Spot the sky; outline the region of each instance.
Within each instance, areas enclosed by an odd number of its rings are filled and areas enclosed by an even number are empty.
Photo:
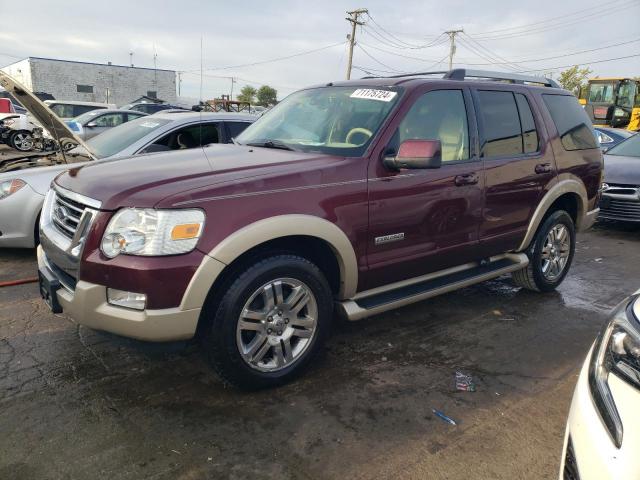
[[[230,93],[233,82],[234,96],[243,85],[271,85],[277,89],[279,99],[304,86],[345,79],[347,63],[347,35],[351,30],[345,12],[366,7],[370,13],[361,18],[366,24],[356,30],[352,79],[372,73],[382,75],[397,73],[447,69],[449,42],[443,31],[465,29],[456,38],[457,47],[453,66],[483,69],[557,75],[565,67],[577,64],[590,66],[596,76],[640,76],[640,56],[604,62],[600,61],[640,54],[640,0],[542,0],[523,2],[504,1],[366,0],[351,1],[329,0],[314,2],[298,0],[195,1],[165,2],[156,1],[64,2],[30,0],[28,10],[37,14],[28,15],[16,1],[0,0],[0,66],[31,56],[128,65],[133,51],[133,65],[153,68],[155,52],[158,68],[181,71],[180,95],[207,99]],[[267,61],[293,55],[297,56],[276,61]]]

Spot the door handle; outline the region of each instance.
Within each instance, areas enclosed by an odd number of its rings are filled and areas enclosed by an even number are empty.
[[[474,172],[466,174],[458,175],[454,178],[454,182],[456,186],[460,186],[471,185],[477,184],[479,180],[478,174]]]
[[[535,167],[535,173],[538,174],[548,173],[551,172],[552,168],[551,167],[551,163],[540,163],[542,164],[537,164]]]

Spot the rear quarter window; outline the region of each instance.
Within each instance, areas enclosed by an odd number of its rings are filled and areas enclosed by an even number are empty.
[[[543,94],[542,96],[558,132],[563,146],[568,151],[591,149],[598,148],[595,133],[590,120],[584,110],[579,104],[576,98],[572,96]]]

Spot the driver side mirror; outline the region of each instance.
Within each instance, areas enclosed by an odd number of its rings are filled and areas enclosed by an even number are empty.
[[[405,140],[400,146],[397,155],[393,156],[385,156],[382,163],[388,168],[392,170],[407,169],[431,169],[440,168],[442,164],[441,143],[439,140]]]
[[[96,122],[93,121],[88,123],[87,122],[86,127],[91,128],[97,127],[98,126]]]

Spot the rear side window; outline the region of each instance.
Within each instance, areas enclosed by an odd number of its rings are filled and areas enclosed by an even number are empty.
[[[520,117],[520,121],[522,130],[522,140],[524,153],[533,153],[538,151],[539,145],[539,139],[533,115],[528,101],[523,94],[515,94],[516,101]]]
[[[571,151],[576,150],[593,149],[598,148],[596,141],[596,137],[590,119],[579,104],[576,98],[572,96],[543,94],[542,96],[560,136],[561,142],[565,149]]]
[[[482,150],[482,157],[497,157],[518,155],[523,153],[522,133],[517,105],[513,93],[498,91],[479,91],[478,94],[484,139]]]

